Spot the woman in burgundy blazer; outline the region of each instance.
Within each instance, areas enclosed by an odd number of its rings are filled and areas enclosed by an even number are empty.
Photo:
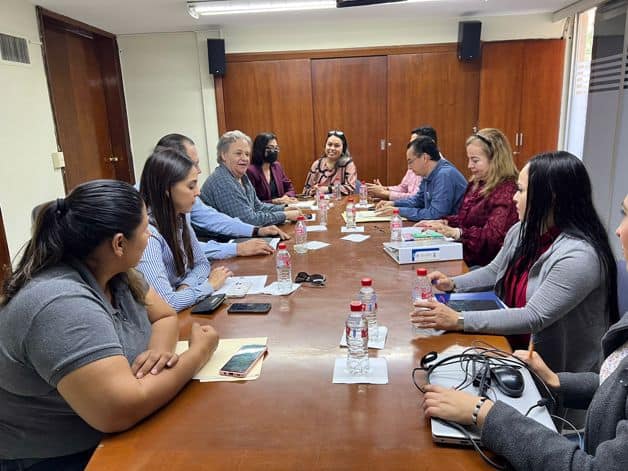
[[[273,133],[267,132],[258,135],[254,140],[251,163],[247,170],[247,175],[253,186],[259,199],[264,202],[278,204],[289,204],[297,201],[295,197],[296,193],[290,179],[286,176],[282,167],[278,161],[279,148],[276,137]]]
[[[422,221],[416,225],[431,228],[462,243],[464,260],[468,266],[483,266],[491,262],[503,245],[505,234],[518,220],[516,209],[513,198],[517,189],[516,181],[518,174],[512,155],[512,150],[507,138],[499,129],[486,128],[470,136],[465,143],[468,159],[468,167],[472,175],[458,213],[437,221]]]

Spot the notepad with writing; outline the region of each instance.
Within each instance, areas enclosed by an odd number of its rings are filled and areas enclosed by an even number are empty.
[[[193,378],[202,382],[245,381],[257,379],[261,374],[263,360],[258,361],[247,375],[243,378],[219,375],[219,371],[227,362],[243,345],[256,344],[267,344],[267,337],[260,337],[258,338],[250,338],[220,339],[216,350],[205,365]],[[176,352],[179,356],[189,349],[189,341],[178,341],[176,348]]]

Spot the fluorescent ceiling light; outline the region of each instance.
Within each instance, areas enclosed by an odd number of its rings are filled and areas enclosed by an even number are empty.
[[[296,1],[280,0],[256,1],[235,1],[224,0],[222,1],[204,1],[188,2],[188,13],[196,19],[200,16],[248,13],[271,12],[294,11],[314,10],[323,9],[336,8],[336,0],[300,0]]]

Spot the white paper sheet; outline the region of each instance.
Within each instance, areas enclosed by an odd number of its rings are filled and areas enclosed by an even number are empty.
[[[364,232],[364,226],[357,226],[353,228],[349,228],[346,226],[342,226],[341,228],[341,232],[344,233],[360,233]]]
[[[331,244],[319,241],[310,241],[306,244],[309,251],[310,250],[317,250],[328,246]]]
[[[289,291],[285,292],[280,292],[278,282],[273,282],[264,288],[261,294],[275,295],[276,296],[288,295],[297,290],[301,285],[297,283],[293,283]]]
[[[307,228],[307,232],[318,232],[327,231],[327,226],[325,225],[308,225]]]
[[[388,384],[388,379],[387,362],[385,358],[369,358],[369,374],[362,376],[356,376],[350,375],[346,368],[346,357],[339,358],[336,358],[334,366],[332,382],[335,384]]]
[[[249,294],[258,294],[262,292],[267,280],[267,275],[260,275],[258,276],[243,276],[235,277],[233,276],[228,278],[220,289],[215,291],[213,294],[225,294],[229,297],[238,297]]]
[[[343,240],[345,240],[358,243],[368,239],[370,238],[370,235],[356,234],[351,234],[340,238]]]

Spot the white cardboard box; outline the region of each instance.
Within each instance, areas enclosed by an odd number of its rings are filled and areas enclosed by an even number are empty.
[[[388,242],[383,244],[384,251],[399,264],[405,264],[440,261],[455,260],[459,260],[463,258],[463,252],[462,243],[443,240],[422,240],[424,241],[402,242]]]

